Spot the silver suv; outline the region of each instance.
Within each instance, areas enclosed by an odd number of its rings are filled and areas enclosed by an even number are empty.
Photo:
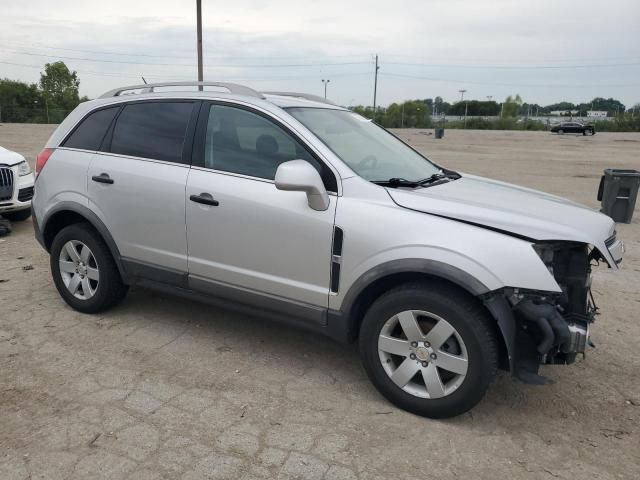
[[[317,97],[293,93],[260,93],[235,84],[189,84],[159,84],[120,88],[77,107],[56,130],[37,159],[36,190],[33,205],[37,239],[50,254],[53,279],[62,299],[81,312],[94,313],[116,305],[132,284],[159,289],[297,325],[344,342],[358,341],[365,370],[379,392],[399,407],[428,417],[448,417],[467,411],[482,398],[499,367],[529,383],[545,383],[538,371],[540,364],[569,364],[585,351],[596,309],[590,290],[592,265],[600,261],[617,270],[624,248],[609,217],[559,197],[447,169],[432,162],[373,122]]]

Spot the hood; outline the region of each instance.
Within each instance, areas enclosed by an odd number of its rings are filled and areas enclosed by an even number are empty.
[[[11,151],[4,148],[0,146],[0,165],[7,165],[12,166],[25,161],[24,157],[16,152]]]
[[[463,174],[460,179],[428,188],[410,189],[388,188],[387,191],[396,204],[410,209],[479,225],[539,241],[546,240],[556,240],[573,241],[594,245],[605,257],[611,266],[615,265],[605,244],[606,240],[614,234],[615,224],[609,217],[587,207],[557,196],[515,185],[471,175]]]

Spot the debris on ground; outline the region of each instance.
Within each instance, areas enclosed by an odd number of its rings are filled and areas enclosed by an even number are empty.
[[[24,266],[23,265],[22,270],[25,271],[33,270],[35,268],[30,264]]]
[[[0,217],[0,237],[3,236],[10,234],[12,230],[11,227],[11,223],[6,219],[4,219],[1,215]]]

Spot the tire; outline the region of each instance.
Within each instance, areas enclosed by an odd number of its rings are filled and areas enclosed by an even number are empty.
[[[560,129],[559,129],[557,133],[560,135],[563,135],[564,134],[564,130]]]
[[[2,214],[5,218],[13,222],[26,221],[31,215],[31,208],[29,208],[22,210],[17,211],[9,212]]]
[[[67,304],[76,310],[85,313],[96,313],[109,309],[121,301],[127,293],[128,287],[123,283],[111,253],[101,237],[92,227],[84,223],[69,225],[61,230],[54,238],[50,251],[50,263],[53,280],[58,291]]]
[[[497,371],[498,359],[498,347],[495,330],[495,323],[475,300],[464,292],[454,287],[432,283],[413,283],[400,286],[389,291],[377,299],[366,313],[360,330],[359,345],[362,361],[368,377],[381,394],[398,407],[418,415],[433,418],[447,418],[462,414],[475,406],[484,396]],[[418,341],[418,348],[411,348],[410,335],[406,335],[404,325],[408,323],[412,325],[411,318],[417,323],[421,340],[433,340],[433,345],[429,342]],[[436,332],[448,332],[451,327],[454,334],[442,334],[446,341],[441,347],[437,346],[441,339]],[[417,369],[415,375],[411,377],[413,369]],[[391,343],[385,341],[393,336]],[[428,387],[426,378],[433,387]],[[409,381],[401,387],[407,377]],[[452,357],[457,361],[451,364]]]

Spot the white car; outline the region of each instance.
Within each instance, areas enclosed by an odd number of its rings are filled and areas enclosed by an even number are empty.
[[[23,221],[30,217],[31,213],[31,205],[34,189],[34,176],[30,167],[23,156],[16,152],[0,147],[0,215],[12,221]]]

